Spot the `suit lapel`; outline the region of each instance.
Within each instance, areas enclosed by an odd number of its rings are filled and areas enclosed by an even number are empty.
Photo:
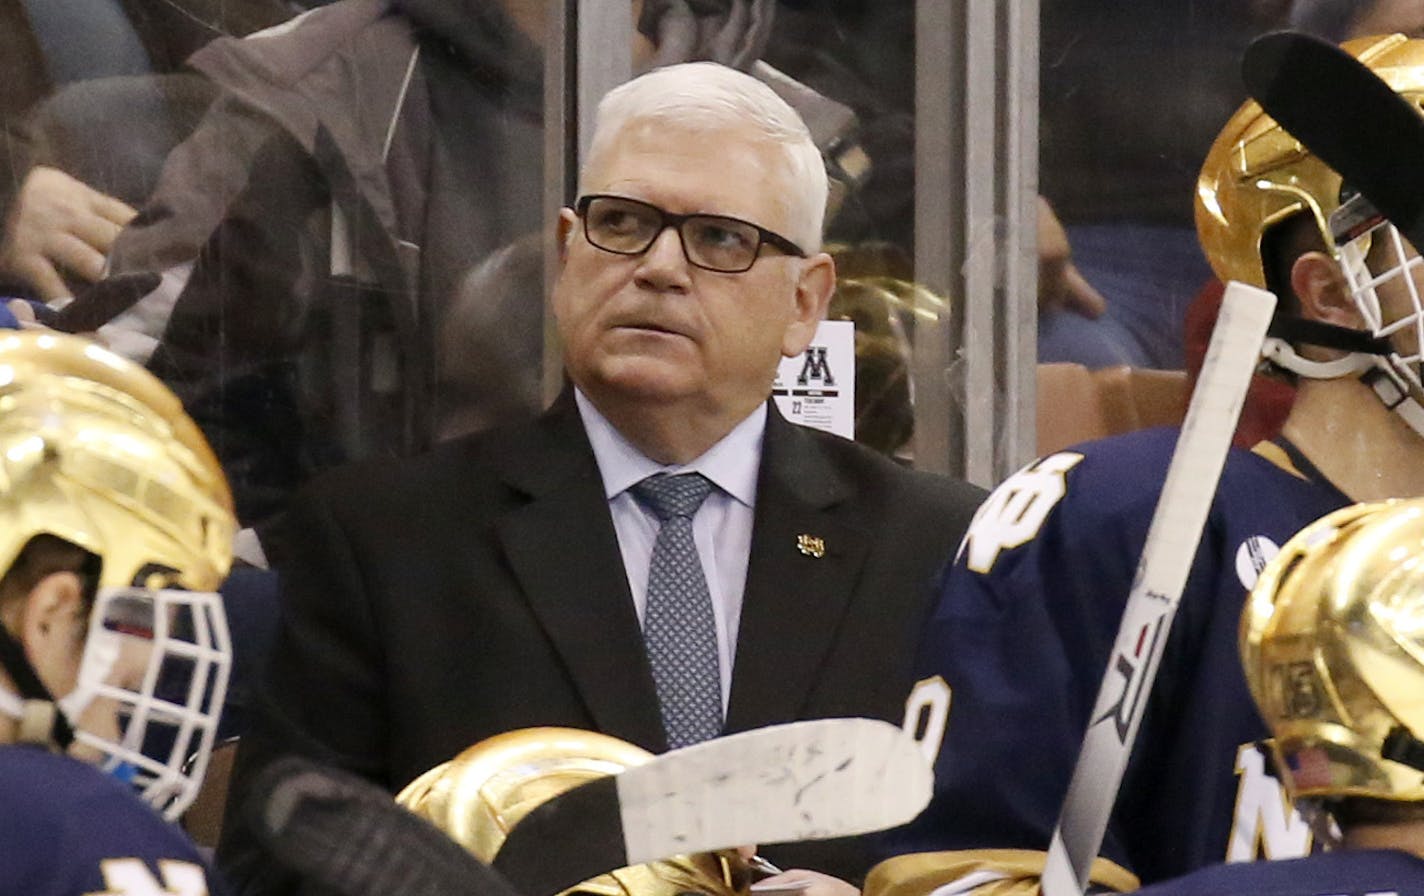
[[[773,405],[769,416],[758,488],[752,546],[742,607],[727,724],[728,731],[738,731],[799,718],[828,652],[835,646],[837,632],[867,553],[872,534],[854,513],[854,489],[827,460],[811,435],[781,418]],[[822,540],[824,555],[817,558],[815,542],[800,546],[801,536]]]
[[[533,446],[525,444],[506,464],[506,482],[529,495],[529,502],[505,515],[498,523],[499,534],[514,575],[574,681],[599,730],[654,751],[666,750],[657,700],[616,537],[603,493],[602,481],[571,395],[567,394],[540,420]]]

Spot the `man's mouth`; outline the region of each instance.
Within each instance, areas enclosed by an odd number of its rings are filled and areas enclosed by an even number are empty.
[[[615,329],[623,329],[682,336],[687,335],[681,330],[661,323],[649,321],[627,321],[615,325]]]

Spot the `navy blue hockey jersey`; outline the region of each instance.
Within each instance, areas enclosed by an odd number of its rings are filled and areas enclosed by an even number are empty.
[[[1139,891],[1138,896],[1424,896],[1424,860],[1407,853],[1390,850],[1362,850],[1330,853],[1292,860],[1216,866]]]
[[[993,847],[1047,849],[1113,644],[1178,431],[1159,428],[1115,437],[1043,458],[1006,480],[982,506],[942,584],[940,601],[920,647],[920,684],[909,701],[912,716],[948,696],[948,718],[937,762],[934,800],[916,822],[887,836],[885,854]],[[1244,595],[1266,561],[1300,528],[1349,501],[1296,454],[1269,443],[1253,452],[1233,451],[1228,459],[1101,852],[1150,883],[1225,860],[1293,857],[1310,849],[1309,827],[1291,811],[1256,742],[1268,735],[1248,691],[1238,658],[1237,631]]]
[[[0,896],[204,896],[210,892],[205,864],[188,838],[141,801],[130,786],[80,761],[29,746],[0,746]]]

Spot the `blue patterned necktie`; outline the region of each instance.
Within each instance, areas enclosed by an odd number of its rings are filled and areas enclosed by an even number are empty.
[[[691,519],[710,492],[713,484],[700,474],[656,474],[632,486],[629,492],[662,521],[652,551],[643,626],[643,633],[669,747],[674,749],[719,736],[723,725],[716,630],[710,594],[693,538]]]

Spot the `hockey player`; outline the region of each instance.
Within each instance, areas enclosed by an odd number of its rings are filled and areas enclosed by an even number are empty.
[[[1341,181],[1250,102],[1225,125],[1197,182],[1197,216],[1201,241],[1218,275],[1271,289],[1282,299],[1269,343],[1272,362],[1298,380],[1298,397],[1280,438],[1229,456],[1100,854],[1119,866],[1109,877],[1120,888],[1174,876],[1217,861],[1301,855],[1311,848],[1310,828],[1291,812],[1255,743],[1265,736],[1235,655],[1235,632],[1244,595],[1280,544],[1309,522],[1352,502],[1424,494],[1424,415],[1419,356],[1421,315],[1418,256],[1391,227],[1354,201],[1341,205]],[[1151,429],[1044,457],[1005,481],[980,509],[945,580],[939,606],[921,644],[921,679],[906,706],[910,724],[947,719],[936,770],[936,794],[925,814],[886,842],[889,856],[868,884],[876,893],[923,893],[957,875],[935,851],[992,848],[1029,850],[1029,869],[1047,848],[1109,656],[1177,433]],[[1396,37],[1358,41],[1346,47],[1397,90],[1418,98],[1424,78],[1424,42]]]
[[[235,524],[228,487],[208,446],[172,394],[146,371],[78,337],[29,333],[0,334],[0,894],[43,896],[174,894],[201,896],[208,891],[205,867],[195,848],[171,821],[192,801],[204,771],[226,686],[230,649],[217,587],[227,570]]]
[[[1424,702],[1424,638],[1417,621],[1424,617],[1424,500],[1357,505],[1333,513],[1296,535],[1262,574],[1243,615],[1241,653],[1251,691],[1273,734],[1273,767],[1293,799],[1324,826],[1327,814],[1338,823],[1342,850],[1294,860],[1220,865],[1143,890],[1143,896],[1192,896],[1196,894],[1255,894],[1262,896],[1316,896],[1320,894],[1424,895]]]

